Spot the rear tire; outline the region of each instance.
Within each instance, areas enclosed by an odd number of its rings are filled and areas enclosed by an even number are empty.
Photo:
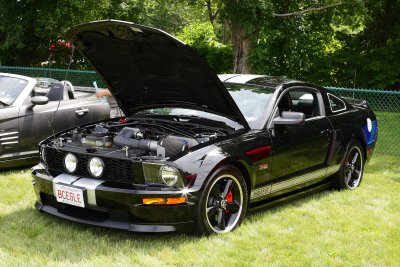
[[[197,216],[195,230],[196,234],[201,235],[207,235],[219,233],[227,233],[235,229],[242,221],[246,213],[248,201],[248,192],[246,183],[244,177],[238,169],[231,165],[225,165],[218,169],[207,182],[200,199],[197,211]]]
[[[365,159],[363,151],[360,142],[356,140],[352,140],[349,144],[348,148],[346,152],[345,157],[338,172],[334,178],[334,185],[335,189],[340,190],[347,189],[351,190],[355,190],[360,185],[362,178],[364,169]]]

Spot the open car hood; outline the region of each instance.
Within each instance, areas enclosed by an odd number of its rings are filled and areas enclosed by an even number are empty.
[[[160,30],[128,22],[111,20],[104,20],[87,23],[71,28],[67,35],[72,41],[79,52],[84,56],[103,78],[119,105],[127,116],[141,110],[159,107],[179,107],[197,109],[221,115],[233,120],[248,128],[247,122],[227,90],[217,76],[192,48],[174,37]]]

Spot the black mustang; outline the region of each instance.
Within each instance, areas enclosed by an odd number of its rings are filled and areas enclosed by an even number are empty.
[[[370,159],[377,137],[377,121],[373,112],[365,101],[342,98],[329,93],[322,87],[304,82],[258,75],[222,75],[218,78],[190,47],[166,33],[156,29],[122,21],[98,21],[74,27],[70,33],[77,48],[103,77],[127,117],[70,129],[44,141],[40,146],[41,163],[32,169],[34,187],[37,197],[36,209],[70,220],[95,225],[140,232],[194,231],[200,234],[226,233],[238,226],[249,208],[255,208],[291,196],[322,189],[333,185],[339,189],[355,189],[360,185],[366,161]]]

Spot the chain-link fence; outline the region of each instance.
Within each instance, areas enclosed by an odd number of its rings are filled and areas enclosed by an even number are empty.
[[[378,139],[375,151],[379,153],[400,156],[400,91],[375,90],[367,89],[355,89],[345,88],[325,87],[330,91],[337,95],[361,99],[367,100],[368,104],[372,107],[377,117],[378,123]]]
[[[380,90],[325,87],[330,91],[338,95],[362,99],[367,100],[369,104],[374,110],[377,116],[378,121],[379,135],[377,145],[375,149],[376,153],[395,155],[400,157],[400,91],[390,91]],[[83,86],[92,87],[93,81],[96,81],[99,87],[105,87],[100,77],[93,71],[71,70],[60,69],[40,68],[22,67],[0,66],[0,72],[13,73],[33,77],[48,77],[60,80],[68,80],[77,86]]]
[[[65,69],[37,68],[29,67],[0,66],[0,72],[17,74],[32,77],[43,77],[52,78],[60,81],[64,80],[68,80],[74,85],[88,87],[93,87],[93,82],[96,81],[99,87],[104,87],[102,80],[95,71],[77,70],[70,70],[68,71]]]

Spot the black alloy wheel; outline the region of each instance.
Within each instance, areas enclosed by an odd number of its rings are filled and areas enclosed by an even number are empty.
[[[234,166],[226,165],[217,170],[208,182],[202,195],[201,202],[199,206],[196,232],[203,235],[208,235],[214,233],[226,233],[235,229],[242,221],[247,209],[248,197],[247,185],[241,173]]]
[[[353,190],[357,188],[360,184],[362,179],[364,167],[364,157],[363,150],[359,142],[354,139],[350,144],[348,149],[344,160],[338,173],[335,178],[335,187],[338,189],[348,189]]]

